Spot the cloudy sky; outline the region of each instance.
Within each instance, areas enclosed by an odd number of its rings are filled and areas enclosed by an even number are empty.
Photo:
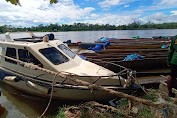
[[[144,23],[151,22],[156,23],[173,22],[177,22],[177,0],[61,0],[56,4],[50,5],[48,0],[19,0],[22,6],[18,6],[13,5],[5,0],[0,0],[0,26],[4,25],[21,26],[23,27],[36,26],[40,24],[47,25],[52,23],[65,24],[71,24],[81,22],[79,23],[102,24],[121,25],[136,22]]]

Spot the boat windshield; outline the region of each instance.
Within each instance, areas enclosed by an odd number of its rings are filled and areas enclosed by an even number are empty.
[[[71,58],[74,59],[74,57],[77,55],[71,51],[68,47],[63,44],[59,44],[61,45],[58,45],[59,50],[60,49],[67,55]]]
[[[39,52],[44,55],[47,59],[55,65],[58,65],[69,61],[69,59],[60,52],[60,51],[53,47],[48,48],[40,49]]]

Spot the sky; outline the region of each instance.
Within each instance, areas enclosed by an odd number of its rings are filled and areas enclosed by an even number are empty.
[[[41,24],[45,25],[54,24],[56,23],[61,25],[64,24],[85,23],[94,24],[107,24],[119,26],[120,25],[126,25],[134,22],[138,22],[142,24],[150,22],[158,24],[163,23],[177,22],[177,0],[58,0],[58,4],[50,4],[49,0],[20,0],[21,6],[17,5],[13,5],[5,0],[0,0],[0,26],[5,25],[11,25],[17,27],[26,27],[37,26]]]

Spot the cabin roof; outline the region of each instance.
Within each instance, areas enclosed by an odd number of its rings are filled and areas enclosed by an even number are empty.
[[[9,34],[6,34],[6,39],[1,41],[0,40],[0,44],[12,45],[21,46],[25,46],[38,45],[48,42],[53,41],[51,40],[56,40],[54,36],[54,34],[50,33],[52,34],[47,34],[44,36],[34,36],[34,35],[30,37],[20,38],[16,38],[14,39],[10,38]],[[46,36],[48,36],[48,40],[47,41],[44,39],[42,39]],[[58,40],[58,43],[62,43],[62,42]]]
[[[40,38],[34,38],[36,39],[32,38],[17,38],[19,39],[14,39],[11,41],[5,41],[7,40],[0,41],[0,46],[1,44],[5,45],[3,44],[9,45],[24,46],[31,46],[40,45],[45,43],[49,43],[55,41],[57,41],[57,43],[63,43],[59,40],[50,40],[47,42],[42,42],[44,41]]]
[[[27,42],[37,43],[38,42],[42,42],[44,40],[41,38],[17,38],[12,40],[14,40],[14,41]]]

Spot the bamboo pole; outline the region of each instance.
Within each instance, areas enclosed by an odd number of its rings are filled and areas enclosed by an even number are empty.
[[[88,82],[82,81],[84,80],[79,80],[75,78],[68,78],[68,76],[58,72],[59,73],[46,69],[45,69],[33,64],[24,62],[10,57],[5,56],[0,54],[0,56],[11,60],[25,65],[23,66],[31,69],[38,70],[39,70],[50,74],[59,76],[66,79],[70,79],[72,81],[77,83],[78,84],[79,84],[90,87],[91,88],[106,92],[115,96],[119,98],[126,98],[130,100],[140,102],[146,105],[153,106],[153,107],[157,107],[163,104],[161,103],[156,103],[140,98],[130,95],[126,94],[122,92],[117,91],[110,89],[105,88],[101,86],[95,85],[97,84],[92,84]]]

